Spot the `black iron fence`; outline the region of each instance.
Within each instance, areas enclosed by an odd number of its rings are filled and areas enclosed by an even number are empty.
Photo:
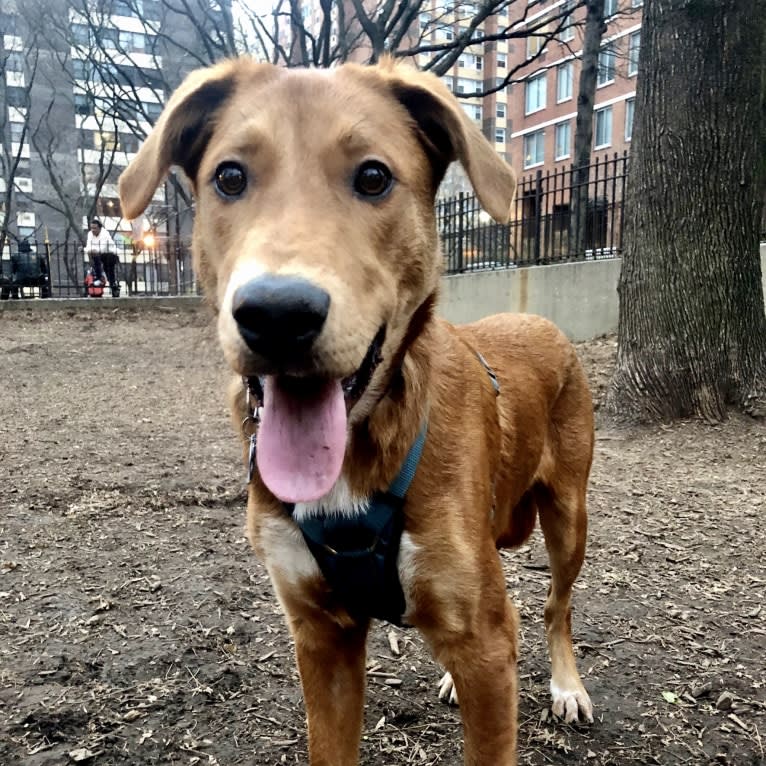
[[[482,208],[475,195],[463,193],[454,198],[438,200],[436,210],[446,273],[451,274],[569,261],[611,258],[621,254],[623,222],[623,206],[629,158],[626,153],[598,160],[589,167],[586,180],[577,182],[572,168],[536,173],[520,178],[510,220],[507,224],[495,223]],[[88,295],[85,279],[89,265],[80,243],[51,243],[36,242],[25,252],[5,252],[0,260],[0,297],[80,297]],[[130,296],[195,295],[198,291],[188,243],[161,239],[154,247],[144,247],[139,253],[130,246],[118,250],[117,278],[121,294]]]
[[[563,262],[617,257],[621,251],[623,223],[623,205],[628,168],[628,157],[626,153],[597,160],[589,167],[586,180],[576,181],[573,167],[537,173],[520,178],[509,224],[498,224],[484,211],[475,195],[462,193],[455,197],[438,201],[436,207],[446,274]]]
[[[48,297],[61,298],[88,297],[89,293],[86,277],[90,264],[84,254],[81,243],[52,243],[36,242],[31,244],[28,252],[19,252],[13,250],[0,259],[0,298]],[[140,296],[196,295],[198,291],[197,282],[192,267],[189,243],[159,242],[155,247],[145,247],[138,252],[130,245],[117,248],[116,280],[119,284],[119,295]],[[104,284],[103,297],[113,294],[108,281]],[[99,296],[100,291],[91,289],[91,297]]]

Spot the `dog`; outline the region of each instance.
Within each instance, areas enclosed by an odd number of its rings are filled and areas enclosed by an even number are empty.
[[[497,548],[520,546],[539,519],[549,556],[551,580],[544,616],[552,669],[552,711],[567,722],[592,721],[592,704],[577,672],[571,639],[570,598],[586,545],[586,488],[594,447],[590,389],[572,346],[556,327],[539,316],[502,314],[457,328],[435,315],[442,263],[433,206],[438,187],[451,161],[461,162],[484,209],[499,222],[509,221],[516,177],[438,78],[389,59],[371,67],[347,64],[328,70],[285,69],[239,58],[191,73],[170,99],[152,132],[119,180],[123,214],[134,219],[145,209],[171,164],[181,166],[190,181],[196,202],[193,245],[196,272],[217,315],[217,329],[226,360],[238,377],[231,395],[233,420],[243,424],[243,456],[248,467],[248,535],[268,571],[293,638],[308,718],[308,745],[311,766],[351,766],[358,763],[365,688],[365,646],[370,620],[379,617],[418,628],[445,671],[440,696],[460,702],[466,765],[505,766],[517,763],[517,613],[508,596]]]

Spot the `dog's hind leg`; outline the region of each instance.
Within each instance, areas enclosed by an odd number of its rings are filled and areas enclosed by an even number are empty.
[[[365,682],[365,650],[367,626],[341,627],[332,622],[309,619],[289,620],[295,644],[297,661],[302,684],[308,722],[309,760],[311,766],[358,766],[359,746],[363,721]]]
[[[571,628],[571,599],[572,589],[584,559],[587,521],[585,506],[585,487],[575,489],[568,489],[555,493],[542,487],[538,493],[539,518],[549,556],[551,579],[544,614],[547,640],[552,667],[551,684],[552,706],[553,713],[567,722],[584,721],[593,722],[592,704],[578,673],[572,645]]]

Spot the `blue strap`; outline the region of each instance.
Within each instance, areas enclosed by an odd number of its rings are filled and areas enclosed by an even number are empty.
[[[412,445],[397,476],[392,483],[389,489],[389,493],[399,498],[404,498],[409,487],[415,475],[420,460],[426,437],[427,431],[427,420],[423,425],[415,441]]]

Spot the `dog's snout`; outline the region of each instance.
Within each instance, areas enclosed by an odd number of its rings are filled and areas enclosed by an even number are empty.
[[[330,295],[324,290],[306,279],[289,276],[265,275],[247,282],[235,291],[232,302],[232,313],[241,335],[251,350],[269,359],[276,360],[290,359],[307,351],[321,332],[330,309]]]

